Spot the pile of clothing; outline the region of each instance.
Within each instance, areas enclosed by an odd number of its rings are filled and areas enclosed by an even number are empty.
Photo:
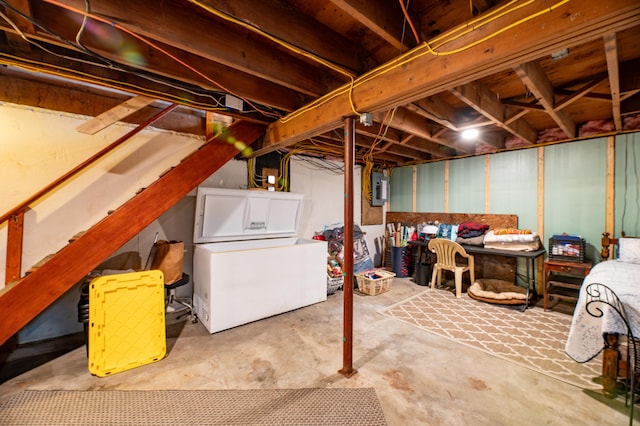
[[[481,246],[484,244],[484,237],[486,233],[489,229],[489,225],[476,222],[463,222],[458,225],[456,242],[460,244],[468,245]]]
[[[354,225],[353,255],[354,269],[354,274],[356,273],[374,268],[373,261],[370,255],[366,242],[364,233],[358,225]],[[321,239],[326,240],[328,244],[328,255],[337,259],[340,264],[344,264],[344,227],[335,227],[337,228],[327,229],[315,235],[321,236]]]

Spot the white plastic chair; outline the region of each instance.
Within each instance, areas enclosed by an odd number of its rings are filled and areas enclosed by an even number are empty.
[[[462,277],[463,273],[469,271],[471,283],[472,285],[475,280],[474,259],[473,255],[467,254],[464,248],[455,242],[443,238],[439,239],[430,239],[428,246],[429,250],[436,253],[437,259],[436,263],[433,267],[431,283],[431,289],[434,289],[436,278],[439,286],[441,282],[442,271],[445,270],[454,272],[456,292],[456,297],[460,299],[462,290]],[[457,254],[467,259],[467,264],[459,265],[456,261]]]

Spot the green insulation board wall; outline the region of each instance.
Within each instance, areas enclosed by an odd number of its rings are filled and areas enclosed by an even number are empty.
[[[550,236],[563,232],[584,237],[587,244],[587,257],[598,261],[601,235],[606,229],[606,188],[607,142],[605,137],[544,147],[544,179],[543,200],[538,200],[537,148],[513,151],[490,155],[489,165],[489,213],[518,215],[520,228],[537,230],[538,201],[544,201],[544,234],[540,237],[546,249]],[[618,135],[615,139],[615,197],[614,202],[615,236],[620,236],[621,230],[630,236],[640,236],[640,132]],[[485,213],[485,156],[471,158],[449,161],[449,212],[462,213]],[[417,166],[416,211],[444,211],[444,161]],[[390,211],[411,211],[413,186],[412,181],[412,167],[395,168],[391,180],[391,196]]]
[[[632,133],[618,136],[616,140],[615,148],[616,152],[615,159],[615,206],[614,204],[615,218],[614,233],[616,237],[621,235],[623,230],[627,236],[640,236],[640,133]]]
[[[466,158],[449,162],[449,212],[454,213],[485,213],[485,156],[479,156],[477,157]]]
[[[413,168],[409,166],[393,169],[390,179],[390,211],[405,212],[411,212],[413,205]]]
[[[518,228],[523,229],[530,229],[537,232],[537,149],[527,149],[491,155],[490,160],[490,204],[489,213],[500,214],[516,214],[518,218]]]
[[[544,225],[545,233],[543,243],[548,250],[548,240],[552,235],[566,233],[570,235],[581,235],[587,242],[587,258],[595,258],[600,250],[601,235],[605,228],[606,176],[606,138],[599,138],[545,147],[544,156]]]
[[[421,164],[417,166],[416,187],[416,210],[419,212],[444,212],[445,202],[445,162],[441,162]]]

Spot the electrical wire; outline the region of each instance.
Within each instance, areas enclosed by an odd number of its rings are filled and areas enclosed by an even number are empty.
[[[50,54],[61,58],[80,62],[93,65],[96,63],[85,60],[81,58],[73,57],[58,53],[50,50],[39,43],[33,40],[29,39],[19,27],[7,16],[0,10],[0,16],[13,28],[16,33],[28,43],[33,45]],[[71,46],[75,48],[73,44],[59,37],[57,37],[61,40],[66,44]],[[0,3],[5,7],[9,6],[5,1],[0,1]],[[45,29],[46,31],[55,36],[58,36],[53,33]],[[43,26],[38,25],[39,28],[44,29]],[[16,10],[15,13],[22,13]]]
[[[309,156],[310,155],[296,154],[298,155],[292,156],[292,158],[308,165],[309,165],[315,169],[323,170],[329,173],[336,175],[342,175],[344,172],[344,168],[343,163],[339,163],[322,158],[318,158]]]
[[[421,42],[420,38],[412,21],[408,13],[407,8],[405,5],[403,0],[399,0],[400,5],[402,9],[406,21],[409,25],[411,29],[416,40],[416,43],[420,44]],[[408,5],[409,1],[407,1]]]
[[[352,93],[354,81],[354,74],[328,61],[277,37],[255,26],[241,20],[226,13],[222,12],[211,6],[204,4],[198,0],[189,0],[189,2],[198,6],[220,18],[250,30],[295,53],[310,59],[336,72],[349,78],[351,86],[349,93],[349,103],[353,113],[358,116],[362,115],[356,108],[353,100]]]
[[[280,116],[274,113],[259,108],[249,100],[244,98],[208,76],[196,68],[185,62],[161,47],[144,37],[130,30],[124,26],[114,21],[103,18],[97,15],[88,13],[71,6],[61,3],[57,0],[42,0],[48,3],[69,11],[83,16],[87,16],[96,21],[107,24],[129,35],[161,53],[212,84],[219,87],[224,91],[244,100],[248,104],[257,111],[266,116],[270,116],[276,118]]]
[[[35,21],[31,16],[27,15],[4,0],[0,0],[0,4],[6,9],[19,16],[26,21],[45,32],[51,35],[65,44],[78,51],[78,47],[60,35],[52,31],[48,28]],[[70,57],[48,50],[45,47],[30,39],[10,18],[3,14],[1,14],[2,18],[12,27],[17,34],[27,42],[51,54],[68,59],[81,61],[81,58]],[[85,48],[85,50],[81,45],[80,50],[102,61],[106,64],[110,64],[109,60],[101,56],[97,55]]]
[[[76,42],[77,45],[81,47],[86,51],[90,52],[90,50],[81,42],[81,38],[83,34],[88,19],[87,15],[84,15],[82,21],[81,25],[77,33],[75,38]],[[91,9],[89,0],[85,0],[85,9],[88,15],[90,13]]]
[[[157,99],[201,109],[209,110],[224,109],[211,104],[207,104],[190,99],[159,91],[140,87],[131,83],[109,79],[102,77],[98,78],[90,74],[84,73],[75,69],[71,69],[52,65],[20,58],[0,51],[0,63],[33,72],[44,73],[65,78],[72,78],[76,80],[91,84],[97,84],[114,89],[121,90],[126,87],[128,92],[141,95],[151,96]],[[210,96],[219,106],[220,102],[211,95],[203,95]],[[180,86],[175,87],[187,91],[189,91]]]
[[[371,201],[372,195],[370,180],[370,176],[374,166],[374,151],[376,147],[386,136],[394,117],[397,108],[393,108],[391,111],[391,115],[387,121],[390,111],[386,112],[381,123],[379,131],[366,153],[362,155],[362,160],[364,163],[361,182],[361,191],[367,201]],[[383,124],[387,122],[386,126]]]
[[[511,29],[543,14],[549,13],[572,0],[562,0],[551,6],[519,20],[515,22],[464,46],[450,51],[438,51],[434,50],[461,37],[471,31],[477,29],[476,23],[480,22],[484,25],[536,1],[532,0],[520,5],[516,5],[511,9],[504,9],[519,0],[512,0],[508,4],[472,21],[474,26],[464,25],[434,39],[431,43],[439,42],[433,48],[429,43],[423,42],[414,49],[385,64],[358,77],[353,84],[342,86],[331,92],[280,119],[280,122],[285,123],[320,106],[341,95],[352,92],[356,88],[379,76],[401,67],[425,55],[443,56],[456,54],[469,49],[487,41]],[[446,38],[462,29],[466,31],[451,38]]]
[[[112,69],[128,72],[153,82],[171,87],[199,96],[210,98],[215,104],[207,104],[153,90],[144,89],[139,86],[119,81],[115,84],[103,84],[108,87],[119,89],[123,86],[135,87],[134,94],[155,94],[157,99],[166,100],[186,105],[207,109],[220,109],[221,101],[211,94],[190,89],[182,85],[177,85],[165,80],[159,79],[118,64],[90,50],[80,43],[80,51],[100,60],[103,64],[85,60],[81,58],[68,56],[51,50],[31,39],[8,17],[0,10],[0,16],[27,42],[54,56],[95,66],[106,66]],[[37,72],[44,72],[63,77],[69,77],[63,73],[59,72],[43,71],[43,68],[38,68],[34,66],[24,66],[23,61],[59,70],[65,70],[76,75],[89,75],[70,69],[21,58],[5,53],[0,53],[1,55],[15,60],[11,62],[5,62],[6,64]],[[4,0],[0,0],[0,4],[10,9],[32,24],[77,50],[78,46],[74,45],[62,37],[21,12],[7,4]],[[97,79],[84,78],[79,81],[95,83]],[[114,82],[116,81],[100,77],[99,82]],[[82,31],[82,26],[76,37],[77,42]]]
[[[250,101],[238,95],[164,49],[120,24],[85,11],[63,4],[56,0],[43,0],[46,2],[78,14],[112,26],[139,40],[173,60],[223,90],[240,98],[257,111],[267,116],[278,118],[285,123],[337,97],[346,93],[348,97],[349,104],[354,114],[361,116],[356,107],[353,100],[353,90],[378,76],[389,72],[427,54],[438,56],[452,55],[467,50],[541,15],[550,12],[572,0],[563,0],[547,8],[519,20],[467,45],[448,51],[438,51],[439,48],[486,24],[534,2],[533,0],[510,7],[515,4],[517,0],[513,0],[505,5],[466,24],[456,28],[432,40],[431,43],[423,42],[417,47],[383,66],[364,74],[356,79],[349,73],[329,62],[303,51],[264,32],[260,33],[277,43],[322,63],[334,70],[350,78],[349,83],[319,98],[313,102],[284,117],[276,113],[259,108]],[[203,4],[196,0],[189,1],[227,19],[235,19]],[[235,20],[237,24],[256,30],[256,28],[239,20]],[[413,33],[419,43],[417,31]],[[459,30],[463,33],[455,35]]]

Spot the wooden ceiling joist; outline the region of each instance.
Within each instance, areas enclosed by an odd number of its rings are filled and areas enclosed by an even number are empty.
[[[495,125],[506,130],[513,135],[530,144],[534,144],[537,138],[537,133],[527,122],[522,119],[516,120],[508,124],[504,121],[507,115],[505,106],[501,102],[496,94],[486,87],[477,82],[473,82],[462,86],[457,87],[451,91],[454,95],[477,111],[485,117],[491,120]]]
[[[343,10],[352,17],[363,24],[373,32],[380,35],[383,39],[396,48],[401,52],[409,49],[409,45],[402,42],[403,28],[404,17],[397,6],[395,2],[376,3],[365,0],[330,0],[331,3]]]
[[[136,96],[120,104],[84,123],[75,128],[79,132],[92,135],[119,121],[137,111],[153,103],[155,100],[151,98],[143,96]]]
[[[568,138],[575,138],[577,130],[575,124],[569,114],[562,110],[556,109],[555,95],[553,86],[546,75],[543,69],[536,61],[519,65],[514,67],[515,72],[544,108],[545,112],[551,116],[556,123],[564,132]]]
[[[457,55],[453,61],[449,55],[430,55],[425,45],[420,45],[400,61],[389,62],[356,81],[351,91],[347,85],[326,96],[323,100],[300,110],[291,116],[273,123],[268,127],[263,148],[254,153],[258,155],[278,149],[312,136],[323,133],[340,126],[343,117],[353,114],[350,105],[349,96],[360,111],[379,112],[433,95],[456,85],[465,84],[509,67],[518,67],[566,46],[595,39],[613,31],[619,31],[635,26],[640,19],[640,3],[634,0],[620,0],[613,4],[596,0],[565,3],[555,8],[555,1],[538,1],[524,6],[507,17],[499,17],[480,31],[474,30],[439,46],[438,50],[442,52],[464,49],[464,55]],[[549,105],[549,112],[553,113],[569,134],[575,135],[575,126],[569,118],[553,111],[553,100],[551,96],[545,100]],[[486,40],[486,34],[505,28],[519,18],[524,19],[535,14],[539,15],[505,32],[499,32],[492,38]],[[525,72],[524,76],[530,76],[531,72]]]
[[[604,34],[604,44],[608,70],[612,107],[613,119],[616,130],[622,130],[620,80],[618,64],[619,64],[618,57],[617,37],[615,33]]]

